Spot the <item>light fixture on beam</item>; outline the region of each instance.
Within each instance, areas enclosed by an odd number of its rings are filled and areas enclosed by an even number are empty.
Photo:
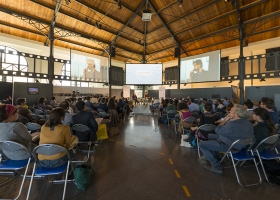
[[[66,5],[69,5],[71,2],[71,0],[65,0]]]
[[[266,81],[265,78],[260,78],[260,80],[259,78],[260,82]]]
[[[121,2],[118,2],[118,9],[121,9],[122,7]]]
[[[177,1],[179,5],[179,7],[182,7],[183,0],[177,0]]]

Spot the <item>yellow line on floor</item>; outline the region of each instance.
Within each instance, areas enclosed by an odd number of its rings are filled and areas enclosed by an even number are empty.
[[[162,152],[157,152],[157,154],[160,154],[164,155],[164,153]]]
[[[177,178],[180,178],[180,175],[178,171],[176,170],[174,170],[175,174],[176,174]]]
[[[170,158],[169,161],[172,166],[173,164],[173,162]]]
[[[187,188],[186,186],[182,186],[183,190],[184,190],[187,197],[191,197],[190,193]]]

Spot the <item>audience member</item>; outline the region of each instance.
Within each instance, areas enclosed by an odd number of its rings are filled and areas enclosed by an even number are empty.
[[[8,104],[1,104],[0,107],[0,141],[13,141],[21,144],[31,150],[35,146],[31,143],[32,141],[32,137],[25,126],[22,123],[18,122],[14,122],[16,121],[18,116],[17,109],[15,106]],[[3,150],[3,152],[7,158],[14,160],[23,160],[29,158],[30,154],[24,150],[20,149],[16,151],[7,151]]]
[[[18,98],[16,101],[17,107],[22,107],[26,109],[28,109],[28,106],[26,104],[26,98]]]
[[[69,110],[68,110],[70,114],[74,115],[72,114],[77,113],[77,110],[75,106],[74,106],[72,101],[71,98],[68,98],[64,100],[68,101],[69,105]]]
[[[224,106],[226,106],[230,103],[226,97],[225,97],[222,99],[223,101]]]
[[[254,126],[254,130],[255,142],[252,147],[253,150],[263,139],[264,139],[272,135],[275,131],[275,126],[271,118],[269,113],[266,109],[262,108],[255,108],[252,114],[253,120],[255,120],[257,124]],[[263,145],[262,145],[258,147],[258,149],[260,152],[264,150],[265,146]]]
[[[194,98],[190,98],[190,102],[189,107],[190,112],[191,112],[195,110],[199,111],[199,106],[195,103],[194,102]]]
[[[199,106],[199,110],[201,114],[202,113],[204,112],[204,106],[207,101],[207,100],[208,99],[204,98],[203,97],[202,102]]]
[[[4,104],[12,104],[12,100],[11,96],[7,95],[6,95],[4,100],[1,102]]]
[[[210,162],[212,166],[205,166],[205,170],[206,169],[213,173],[222,174],[222,169],[219,160],[216,158],[219,158],[219,152],[226,152],[233,142],[239,139],[247,139],[253,137],[254,133],[253,126],[247,119],[247,111],[242,105],[236,104],[231,110],[229,114],[220,125],[216,127],[215,134],[209,134],[208,137],[209,140],[200,142],[200,148],[202,152],[205,156]],[[244,145],[234,145],[234,152],[237,152],[244,148]]]
[[[178,116],[179,115],[180,120],[177,131],[178,131],[178,133],[182,134],[182,125],[185,128],[190,128],[192,125],[192,123],[186,123],[183,121],[187,118],[192,116],[191,112],[189,110],[188,104],[184,101],[177,103]]]
[[[87,108],[84,101],[79,101],[76,103],[76,107],[79,112],[72,117],[73,121],[73,125],[78,124],[82,124],[88,126],[90,130],[90,133],[86,134],[84,132],[80,133],[79,132],[75,132],[75,134],[79,139],[79,141],[89,141],[93,142],[97,140],[96,132],[98,129],[98,125],[96,121],[92,112],[87,111]]]
[[[64,119],[65,114],[65,110],[62,108],[54,108],[50,113],[49,118],[46,123],[42,126],[41,130],[40,139],[40,144],[54,144],[62,146],[66,148],[66,149],[70,149],[71,145],[71,142],[75,140],[71,139],[76,137],[75,136],[71,136],[70,129],[70,127],[62,124],[62,120]],[[65,152],[64,152],[49,156],[40,154],[39,153],[38,158],[42,167],[50,167],[48,168],[58,167],[65,164],[68,160],[68,158]]]
[[[169,102],[169,104],[166,108],[166,110],[167,112],[172,110],[176,110],[176,107],[173,103],[173,99],[170,99]]]
[[[112,126],[117,126],[119,122],[119,117],[117,112],[117,108],[115,102],[113,98],[110,98],[109,102],[108,103],[108,114],[111,114],[111,122]]]
[[[71,127],[73,123],[72,116],[68,111],[69,110],[69,106],[70,106],[68,101],[62,101],[59,105],[59,107],[64,109],[65,111],[65,115],[63,121],[62,119],[62,124],[66,125],[67,126]]]
[[[266,109],[269,113],[272,120],[274,124],[279,124],[279,117],[278,113],[273,110],[274,105],[275,107],[274,101],[273,99],[264,97],[264,98],[261,99],[260,107]]]
[[[40,97],[38,101],[37,106],[39,109],[47,110],[51,110],[53,108],[50,106],[46,105],[47,99],[44,97]]]
[[[19,122],[20,122],[24,124],[25,124],[31,121],[31,117],[32,115],[29,110],[23,107],[19,106],[17,108],[18,115],[22,116],[20,120],[19,118]]]
[[[53,96],[52,98],[51,96],[50,105],[54,107],[55,105],[56,107],[57,103],[55,100],[57,98]]]
[[[97,108],[100,109],[101,109],[105,112],[107,113],[108,111],[108,107],[106,103],[104,102],[106,102],[106,98],[104,97],[102,97],[100,103],[99,103]]]
[[[252,117],[253,109],[253,103],[250,101],[246,101],[245,103],[244,101],[244,106],[246,109],[248,113],[248,118],[250,119]]]
[[[93,111],[94,107],[94,106],[92,102],[90,100],[92,99],[88,96],[87,95],[85,102],[85,104],[88,109],[92,109]]]

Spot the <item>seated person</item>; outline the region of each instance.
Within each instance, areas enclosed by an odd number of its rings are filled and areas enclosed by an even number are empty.
[[[53,96],[52,98],[51,96],[50,105],[54,107],[57,106],[57,103],[55,99],[57,98]]]
[[[77,144],[76,142],[75,145],[71,144],[74,140],[75,136],[71,136],[70,129],[70,127],[62,124],[62,120],[64,119],[65,114],[65,110],[62,108],[54,108],[50,113],[49,118],[43,127],[42,125],[40,137],[40,143],[38,144],[54,144],[58,145],[63,146],[67,149],[69,149]],[[68,158],[65,152],[61,153],[49,156],[40,154],[39,153],[38,158],[42,167],[47,167],[52,168],[61,166],[65,164],[68,160]]]
[[[275,126],[267,110],[263,108],[255,108],[252,115],[253,120],[257,123],[254,127],[254,135],[256,140],[252,147],[253,150],[263,139],[273,135],[275,132]],[[262,145],[258,147],[258,151],[260,152],[264,150],[265,146],[263,145]]]
[[[216,109],[217,112],[223,112],[224,114],[224,109],[225,107],[222,100],[219,100],[217,101],[218,105]]]
[[[62,119],[62,124],[66,125],[67,126],[71,127],[73,123],[72,116],[68,111],[69,110],[69,106],[70,106],[68,101],[62,101],[59,105],[59,107],[64,109],[65,111],[65,115],[63,121]]]
[[[47,99],[44,97],[40,97],[37,103],[37,107],[40,109],[45,110],[51,110],[52,108],[52,106],[46,105]]]
[[[69,103],[69,107],[67,111],[69,112],[67,113],[70,113],[72,115],[75,113],[73,109],[70,105],[71,105],[71,100],[68,98],[66,98],[65,101],[67,101]]]
[[[203,141],[200,142],[200,148],[205,157],[208,159],[212,166],[204,166],[209,171],[218,174],[222,174],[222,169],[220,165],[219,158],[219,152],[226,152],[232,144],[234,142],[239,139],[246,139],[254,137],[254,131],[252,123],[247,120],[247,110],[242,106],[238,104],[235,104],[225,119],[221,122],[219,126],[217,126],[215,130],[216,134],[209,134],[208,137],[209,140]],[[239,151],[246,146],[240,145],[234,145],[235,152]]]
[[[26,127],[21,123],[19,122],[14,122],[16,121],[18,116],[17,112],[17,108],[15,106],[8,104],[0,104],[0,141],[13,141],[21,144],[31,150],[36,146],[30,142],[32,142],[32,136],[28,131]],[[3,150],[3,152],[7,158],[14,160],[21,160],[28,159],[30,155],[29,153],[23,150],[19,150],[11,152]]]
[[[274,124],[279,124],[279,117],[278,113],[273,110],[273,109],[275,106],[274,101],[273,99],[264,97],[264,98],[261,99],[260,107],[266,109],[269,113],[272,120]]]
[[[245,103],[244,101],[244,106],[247,110],[248,114],[248,119],[252,118],[253,110],[253,103],[250,101],[246,101]],[[251,119],[250,121],[252,121]]]
[[[26,109],[28,109],[28,106],[26,104],[26,99],[24,98],[18,98],[16,101],[17,107],[22,107]]]
[[[189,107],[190,112],[194,111],[195,110],[199,111],[199,106],[195,103],[194,102],[194,98],[190,98],[189,101],[190,102]]]
[[[94,107],[94,106],[92,102],[90,100],[92,99],[88,96],[87,95],[85,102],[85,104],[88,109],[92,109],[93,111]]]
[[[6,95],[4,100],[1,102],[4,104],[12,104],[12,100],[11,96],[7,95]]]
[[[73,121],[73,125],[78,124],[82,124],[87,126],[90,130],[90,132],[86,134],[84,132],[80,133],[76,131],[75,134],[79,139],[79,141],[89,141],[93,142],[97,140],[97,137],[96,132],[98,129],[98,125],[96,121],[92,112],[88,111],[84,101],[79,101],[76,103],[76,107],[79,112],[76,114],[72,116]]]
[[[116,106],[117,106],[117,111],[119,115],[122,115],[122,120],[125,116],[126,110],[125,111],[125,106],[122,100],[123,99],[119,99],[119,100]]]
[[[215,122],[217,124],[222,123],[220,122],[224,121],[225,117],[229,114],[230,111],[233,106],[233,104],[230,104],[226,106],[226,112],[223,118],[220,119]]]
[[[110,126],[117,126],[119,122],[119,117],[117,112],[117,108],[115,103],[114,98],[111,98],[108,103],[108,115],[109,113],[111,115],[111,119]]]
[[[17,111],[19,116],[23,116],[21,117],[17,117],[19,118],[18,121],[24,124],[29,123],[27,122],[31,122],[31,119],[32,115],[29,110],[23,107],[19,106],[18,108],[17,106]]]
[[[199,106],[199,110],[201,114],[202,113],[204,112],[204,106],[207,101],[207,100],[208,99],[204,98],[203,97],[202,102]]]
[[[106,103],[105,104],[106,100],[105,97],[102,97],[100,101],[100,103],[99,103],[97,108],[100,109],[101,109],[105,112],[107,113],[108,111],[108,107]]]
[[[182,125],[185,128],[191,128],[192,124],[186,123],[184,121],[186,118],[191,117],[192,117],[192,115],[188,108],[188,104],[184,101],[177,103],[177,108],[180,121],[178,127],[178,129],[177,130],[179,134],[182,134],[183,130],[182,129]]]
[[[176,110],[176,107],[173,103],[173,99],[169,99],[169,104],[166,109],[167,113],[168,112],[172,110]]]

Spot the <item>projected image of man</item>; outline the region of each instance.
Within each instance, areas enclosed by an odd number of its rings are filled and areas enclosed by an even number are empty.
[[[203,64],[201,60],[199,59],[198,59],[193,62],[194,69],[191,72],[190,70],[190,75],[189,82],[200,82],[204,81],[208,79],[208,71],[205,71],[203,68]]]
[[[94,79],[94,74],[96,70],[95,67],[95,61],[93,59],[87,58],[86,60],[87,64],[87,68],[84,68],[83,75],[83,80],[92,79]]]

